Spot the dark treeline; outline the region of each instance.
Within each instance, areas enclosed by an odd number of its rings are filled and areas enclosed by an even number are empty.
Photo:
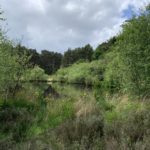
[[[44,50],[41,51],[41,53],[38,53],[36,49],[29,49],[24,46],[18,45],[17,46],[18,52],[21,54],[27,53],[28,56],[30,56],[30,60],[29,61],[31,65],[31,67],[38,66],[44,70],[46,74],[51,74],[55,73],[58,69],[62,67],[66,67],[71,65],[77,62],[90,62],[90,61],[99,59],[103,54],[109,50],[116,40],[116,38],[114,37],[109,40],[108,41],[101,44],[94,50],[90,44],[85,45],[84,47],[80,47],[73,49],[69,49],[63,54],[52,51]]]
[[[114,44],[117,40],[116,37],[114,37],[110,38],[108,41],[101,43],[103,44],[98,45],[98,46],[95,51],[93,55],[93,59],[96,60],[100,59],[103,55],[105,52],[109,51]]]
[[[92,47],[88,44],[89,45],[87,45],[84,47],[80,48],[76,48],[72,50],[71,49],[67,49],[69,50],[65,52],[62,60],[62,66],[63,66],[65,67],[70,65],[78,61],[91,61],[92,59],[93,54],[94,52]]]
[[[38,66],[44,70],[46,74],[51,74],[58,70],[59,69],[61,65],[62,57],[63,57],[61,53],[59,53],[51,51],[46,50],[42,50],[41,53],[38,53],[36,49],[29,49],[24,46],[21,46],[20,44],[18,45],[17,46],[18,52],[22,54],[26,53],[27,56],[29,56],[29,63],[30,65],[28,66],[33,67]]]

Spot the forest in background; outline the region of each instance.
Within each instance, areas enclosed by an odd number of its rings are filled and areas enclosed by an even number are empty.
[[[21,46],[21,44],[17,44],[14,48],[13,46],[14,49],[18,49],[19,53],[25,54],[25,52],[27,56],[30,56],[29,62],[32,67],[37,66],[38,66],[44,70],[46,74],[50,75],[54,73],[59,69],[61,68],[70,66],[75,63],[84,62],[90,62],[93,60],[98,60],[103,54],[104,53],[108,51],[115,42],[116,41],[116,37],[114,37],[109,40],[98,45],[96,49],[95,49],[89,44],[88,44],[83,47],[72,49],[69,48],[68,50],[64,52],[64,54],[53,51],[46,50],[42,50],[39,54],[36,49],[30,49],[24,46]]]

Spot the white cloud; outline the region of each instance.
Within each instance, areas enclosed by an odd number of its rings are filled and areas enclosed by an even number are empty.
[[[123,10],[127,9],[130,5],[135,10],[142,7],[147,4],[150,0],[123,0],[125,1],[117,0],[69,0],[14,0],[0,0],[1,7],[5,11],[5,15],[7,19],[9,31],[8,34],[13,39],[24,37],[23,40],[23,44],[29,47],[38,49],[39,50],[46,49],[50,50],[63,51],[70,47],[74,48],[75,47],[82,46],[88,43],[92,44],[93,46],[97,46],[101,42],[106,40],[120,31],[120,26],[127,17],[122,17]]]
[[[38,12],[43,13],[45,13],[46,9],[46,1],[44,0],[26,0],[25,5],[26,3],[26,9],[29,10],[36,11],[38,14]]]
[[[72,11],[76,9],[77,9],[78,6],[74,3],[72,2],[68,2],[65,7],[68,11]]]

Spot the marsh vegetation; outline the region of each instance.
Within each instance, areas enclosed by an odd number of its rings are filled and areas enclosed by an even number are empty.
[[[150,146],[150,55],[150,8],[148,5],[145,10],[140,12],[139,16],[133,18],[124,23],[122,32],[115,37],[99,45],[95,51],[89,44],[84,47],[66,51],[64,55],[56,53],[44,51],[40,54],[33,50],[24,47],[9,40],[1,30],[0,35],[0,150],[52,150],[142,150],[148,150]],[[49,82],[39,82],[41,81],[51,81]],[[86,55],[83,54],[86,50]]]

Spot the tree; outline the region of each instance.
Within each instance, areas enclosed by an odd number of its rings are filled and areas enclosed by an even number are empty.
[[[85,52],[85,60],[92,61],[93,49],[90,44],[87,44],[83,49]]]
[[[44,70],[37,66],[34,66],[34,68],[31,68],[27,69],[25,73],[24,72],[24,77],[25,81],[37,81],[41,80],[46,81],[48,79],[48,75],[45,74]]]
[[[104,42],[98,46],[94,52],[93,57],[93,59],[97,60],[101,58],[101,56],[102,58],[104,54],[109,51],[116,41],[116,37],[114,37],[110,39],[106,42]]]
[[[29,63],[33,66],[31,67],[37,66],[35,65],[40,65],[40,54],[35,50],[37,49],[27,49],[28,53],[30,57]]]
[[[93,50],[93,48],[89,45],[91,44],[88,44],[84,47],[80,48],[76,48],[72,50],[71,49],[67,49],[69,50],[65,52],[62,60],[62,66],[66,67],[74,63],[80,61],[78,60],[86,61],[90,61],[92,60]]]
[[[50,74],[54,73],[55,72],[59,69],[61,65],[62,55],[59,53],[52,52],[45,50],[44,49],[41,53],[40,57],[40,61],[39,66],[46,71],[45,72],[45,73]]]
[[[21,80],[21,78],[26,68],[26,66],[28,62],[28,56],[24,53],[20,53],[19,48],[19,46],[14,46],[14,44],[9,40],[8,39],[3,32],[1,28],[0,31],[0,95],[7,99],[11,92],[12,96],[15,92],[15,91]]]
[[[20,57],[19,53],[16,53],[20,50],[15,48],[14,49],[12,42],[4,38],[2,38],[2,39],[0,42],[0,90],[2,95],[6,97],[4,98],[7,99],[11,92],[11,96],[12,95],[15,93],[16,89],[20,83],[21,79],[21,78],[23,74],[26,69],[26,67],[28,60],[28,56],[27,56],[24,54],[23,53]]]
[[[138,17],[134,17],[130,20],[126,21],[123,26],[123,30],[121,34],[118,36],[117,41],[114,48],[114,53],[116,54],[110,63],[115,62],[106,72],[106,74],[111,73],[110,76],[113,77],[113,71],[118,77],[117,82],[114,82],[118,84],[118,78],[119,80],[119,85],[121,85],[123,91],[140,96],[148,97],[150,92],[150,10],[148,6],[147,8],[144,12],[143,10]]]

